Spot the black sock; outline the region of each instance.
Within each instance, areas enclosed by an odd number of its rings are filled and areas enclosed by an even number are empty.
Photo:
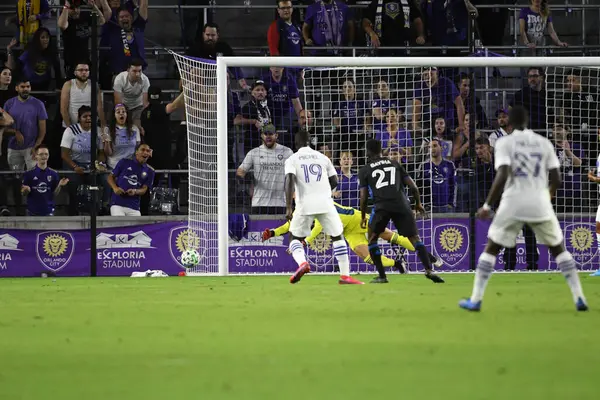
[[[384,267],[381,260],[381,251],[377,243],[375,242],[368,245],[370,255],[373,262],[376,267],[380,277],[382,278],[386,278],[385,268]]]
[[[426,272],[431,272],[432,270],[431,262],[430,261],[429,254],[424,245],[422,242],[418,242],[414,244],[419,260],[420,260],[424,267]]]
[[[437,259],[432,253],[428,253],[428,256],[431,264],[435,263],[437,260]]]

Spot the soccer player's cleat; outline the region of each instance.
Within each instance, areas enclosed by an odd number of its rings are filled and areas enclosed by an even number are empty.
[[[425,274],[426,278],[430,280],[435,283],[444,283],[445,281],[439,276],[431,272]]]
[[[588,311],[588,307],[587,305],[582,298],[578,298],[577,302],[576,303],[576,307],[577,311]]]
[[[443,266],[443,262],[441,258],[437,257],[436,256],[436,261],[432,263],[432,266],[436,268],[441,268]]]
[[[403,256],[400,260],[395,260],[395,262],[393,268],[397,270],[402,274],[404,274],[408,273],[408,266],[406,261]]]
[[[355,279],[350,276],[340,276],[339,283],[340,284],[359,284],[361,285],[365,283]]]
[[[370,283],[375,284],[379,284],[388,283],[388,279],[384,277],[377,276],[377,277],[370,281]]]
[[[309,272],[310,272],[310,267],[308,263],[304,262],[296,271],[290,278],[290,283],[293,284],[299,282],[303,275]]]
[[[481,310],[481,306],[482,302],[480,301],[474,303],[469,299],[464,299],[459,302],[459,307],[466,310],[471,311],[478,312]]]
[[[266,241],[275,236],[274,231],[270,229],[265,229],[262,234],[262,241]]]
[[[600,269],[598,269],[598,270],[591,274],[589,275],[592,276],[600,276]]]

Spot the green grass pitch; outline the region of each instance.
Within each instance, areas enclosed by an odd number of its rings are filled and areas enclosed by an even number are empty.
[[[565,280],[558,274],[498,274],[492,277],[481,314],[459,311],[456,301],[470,294],[473,275],[444,275],[448,283],[436,286],[420,275],[391,276],[389,285],[339,286],[335,276],[306,276],[298,285],[290,285],[287,277],[167,278],[162,279],[100,278],[0,279],[0,400],[43,399],[73,400],[224,399],[337,399],[472,400],[476,399],[581,400],[600,398],[600,388],[597,381],[600,364],[600,280],[581,275],[591,311],[587,313],[576,313]]]

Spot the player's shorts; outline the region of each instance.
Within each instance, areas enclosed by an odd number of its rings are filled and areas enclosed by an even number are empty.
[[[500,212],[497,212],[488,231],[488,238],[492,241],[506,248],[512,248],[516,246],[516,239],[519,233],[526,223],[534,232],[537,242],[552,247],[561,244],[563,240],[563,234],[556,216],[554,214],[549,220],[537,222],[527,222],[513,218]]]
[[[297,213],[294,213],[291,221],[289,230],[293,236],[300,238],[305,238],[309,236],[311,232],[313,223],[316,218],[322,226],[322,229],[324,233],[333,237],[342,235],[344,228],[337,211],[332,206],[331,210],[327,213],[312,215],[301,215]]]
[[[361,232],[344,232],[344,237],[348,244],[351,250],[355,250],[358,246],[364,245],[368,245],[368,241],[365,234],[364,230]]]
[[[596,217],[595,221],[598,222],[600,222],[600,205],[599,205],[597,210]]]
[[[401,236],[410,237],[418,235],[418,230],[415,217],[409,210],[397,212],[393,212],[379,209],[375,209],[371,214],[369,222],[369,227],[372,232],[378,235],[384,232],[391,220],[394,224],[397,231]]]

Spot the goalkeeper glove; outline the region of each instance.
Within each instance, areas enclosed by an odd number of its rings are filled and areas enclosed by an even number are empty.
[[[262,240],[263,242],[275,236],[275,234],[274,230],[269,229],[265,229],[262,234]]]

